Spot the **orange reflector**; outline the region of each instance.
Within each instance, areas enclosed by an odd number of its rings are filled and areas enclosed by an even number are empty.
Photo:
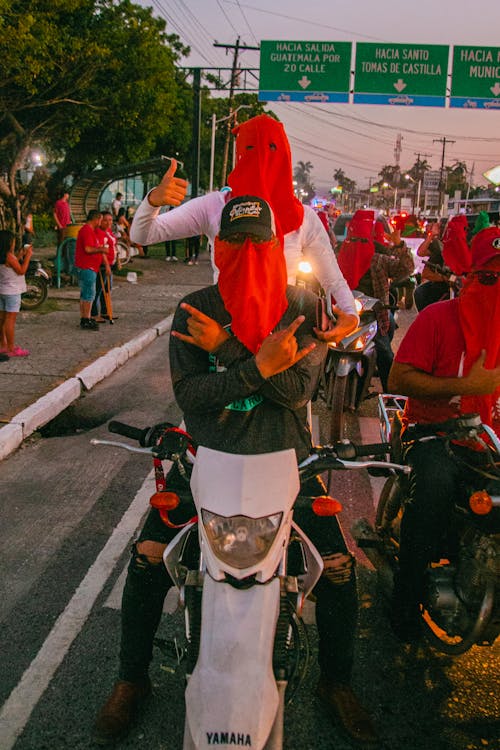
[[[470,497],[469,500],[469,504],[471,509],[475,514],[480,515],[484,515],[488,514],[491,510],[493,505],[492,499],[486,490],[475,491]]]
[[[178,495],[173,492],[163,491],[165,492],[157,492],[152,495],[150,499],[150,505],[158,510],[171,511],[178,507],[180,500]]]
[[[334,516],[343,510],[342,504],[337,500],[329,496],[320,496],[315,498],[312,504],[312,508],[314,513],[319,516]]]

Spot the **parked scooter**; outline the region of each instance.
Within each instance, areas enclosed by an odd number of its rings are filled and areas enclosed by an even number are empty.
[[[42,263],[38,260],[31,259],[25,276],[27,291],[22,294],[21,299],[21,309],[26,310],[31,310],[40,306],[46,299],[48,295],[48,288],[50,284],[50,277],[46,270],[43,268]]]
[[[352,291],[360,319],[359,326],[339,343],[328,343],[328,352],[318,389],[318,393],[325,401],[331,415],[330,422],[329,440],[333,442],[341,440],[345,437],[346,427],[346,411],[354,412],[368,395],[370,383],[376,368],[376,355],[374,339],[378,330],[376,314],[381,304],[380,300],[366,295],[358,291]],[[312,267],[308,261],[300,261],[295,285],[311,290],[318,295],[318,327],[325,329],[327,322],[324,292],[312,272]]]
[[[114,441],[95,441],[153,455],[157,490],[151,499],[165,523],[169,523],[168,514],[180,500],[166,485],[161,461],[174,460],[181,475],[188,479],[192,467],[191,487],[198,517],[186,523],[165,550],[164,562],[177,588],[185,614],[187,648],[185,705],[186,709],[183,750],[205,750],[216,745],[235,745],[261,750],[282,750],[285,703],[304,677],[304,662],[308,661],[307,633],[300,618],[303,603],[322,573],[323,561],[317,550],[293,520],[293,507],[301,483],[328,470],[386,466],[385,462],[371,460],[363,462],[353,461],[358,456],[384,455],[388,445],[358,446],[350,443],[318,449],[298,466],[294,450],[254,455],[235,455],[200,447],[193,458],[193,446],[187,433],[164,425],[143,430],[112,421],[109,430],[139,441],[143,449]],[[342,510],[339,502],[327,497],[315,498],[312,508],[320,515],[332,515]]]
[[[487,471],[470,467],[471,477],[468,502],[456,499],[447,528],[443,530],[441,547],[438,556],[427,568],[421,614],[426,637],[435,648],[446,654],[462,654],[474,645],[492,645],[500,632],[500,469],[500,442],[492,429],[482,423],[478,414],[467,415],[438,424],[411,426],[401,434],[401,412],[406,397],[384,394],[379,397],[379,413],[382,439],[391,444],[390,456],[392,461],[403,462],[404,448],[413,441],[439,440],[448,443],[454,440],[466,440],[489,452],[489,465]],[[384,592],[389,598],[398,562],[400,524],[409,482],[408,476],[386,469],[388,476],[379,498],[374,529],[364,518],[357,521],[350,532],[377,570]],[[485,432],[490,439],[489,445],[480,438]]]

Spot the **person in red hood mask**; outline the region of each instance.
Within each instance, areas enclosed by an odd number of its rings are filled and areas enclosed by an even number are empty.
[[[289,283],[294,284],[299,261],[305,255],[311,263],[315,274],[327,294],[327,302],[336,320],[327,331],[318,331],[318,338],[329,341],[339,341],[356,327],[359,320],[352,295],[339,269],[327,232],[313,209],[302,204],[294,194],[290,146],[282,124],[264,113],[236,126],[233,131],[236,138],[236,164],[228,179],[230,190],[216,191],[183,203],[188,182],[175,176],[177,164],[174,159],[160,184],[151,191],[136,211],[131,231],[132,241],[145,245],[196,235],[206,235],[212,248],[219,229],[223,207],[231,198],[244,195],[257,195],[267,201],[272,208],[276,224],[276,234],[282,244],[286,262]],[[159,214],[159,208],[166,205],[175,206],[174,210]],[[218,269],[215,264],[213,279],[217,280]]]
[[[407,423],[436,423],[467,413],[479,413],[483,422],[492,427],[500,437],[500,228],[490,227],[481,231],[473,238],[470,249],[470,270],[458,298],[432,304],[420,311],[401,343],[389,376],[389,391],[408,396],[404,418]],[[392,623],[396,633],[406,641],[419,637],[419,606],[424,569],[432,557],[440,530],[445,528],[451,502],[465,491],[465,484],[475,475],[453,459],[440,442],[415,443],[407,452],[407,460],[412,468],[409,503],[405,507],[401,528],[401,540],[399,557],[400,573],[395,583]],[[461,445],[455,448],[470,464],[481,460],[481,455]]]
[[[287,285],[286,266],[270,205],[258,196],[246,195],[230,200],[222,211],[220,229],[214,240],[215,259],[220,272],[217,284],[191,293],[181,301],[174,315],[170,345],[170,367],[175,398],[184,415],[186,427],[197,445],[231,453],[251,454],[293,449],[301,462],[311,451],[311,436],[306,424],[306,405],[315,389],[326,353],[326,345],[315,340],[316,296],[306,290]],[[377,738],[370,719],[350,687],[357,613],[357,596],[353,559],[348,551],[337,518],[316,519],[309,507],[297,511],[298,523],[315,542],[324,560],[324,573],[315,588],[319,640],[318,657],[321,673],[318,691],[336,721],[353,740],[374,743]],[[178,529],[170,529],[159,520],[158,510],[152,509],[133,551],[123,597],[120,678],[97,720],[94,738],[102,744],[120,738],[128,731],[139,705],[150,689],[148,674],[154,636],[165,596],[172,582],[161,562],[163,551]],[[195,515],[194,506],[183,482],[176,483],[176,469],[167,476],[167,488],[178,491],[183,500],[171,520],[179,524]],[[324,494],[324,487],[302,488],[302,494]]]
[[[393,361],[393,353],[391,343],[394,326],[394,321],[388,310],[390,283],[408,277],[414,271],[414,264],[411,252],[400,238],[399,230],[395,230],[391,235],[392,245],[387,248],[380,244],[380,222],[374,222],[374,210],[357,210],[349,223],[346,239],[343,243],[338,258],[339,266],[351,289],[355,289],[380,300],[384,306],[376,312],[378,329],[374,340],[376,352],[377,367],[383,392],[388,392],[387,378]]]

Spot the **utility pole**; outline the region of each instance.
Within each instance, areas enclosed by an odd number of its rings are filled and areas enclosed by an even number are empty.
[[[191,188],[191,198],[195,198],[198,196],[199,188],[200,164],[200,136],[201,114],[201,68],[193,68],[193,95],[194,99],[193,114],[193,134],[192,136],[193,150]]]
[[[413,202],[412,213],[414,213],[415,205],[417,206],[417,213],[419,216],[420,210],[420,200],[421,188],[423,181],[423,174],[421,171],[421,156],[425,157],[424,158],[432,156],[431,154],[422,154],[419,152],[413,152],[417,156],[416,169],[416,180],[414,185],[413,198]]]
[[[230,84],[229,96],[228,100],[230,117],[228,118],[224,148],[221,182],[221,186],[225,184],[226,180],[230,140],[233,121],[232,114],[232,105],[237,74],[238,55],[240,50],[258,50],[259,46],[248,46],[240,44],[240,38],[238,37],[235,44],[231,45],[227,44],[222,44],[215,42],[212,46],[226,48],[226,54],[229,49],[234,50],[233,62],[232,66]]]
[[[441,165],[440,170],[439,193],[439,213],[442,217],[444,210],[444,196],[445,188],[443,176],[444,174],[444,165],[446,144],[452,144],[456,142],[445,137],[444,137],[441,139],[434,139],[433,142],[439,142],[443,144],[442,153]]]

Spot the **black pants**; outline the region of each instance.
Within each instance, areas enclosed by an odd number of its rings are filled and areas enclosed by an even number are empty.
[[[394,356],[392,349],[390,334],[383,335],[378,332],[374,338],[377,368],[382,387],[382,393],[388,393],[388,377],[393,362]]]
[[[426,306],[435,302],[449,298],[450,288],[447,282],[424,282],[417,286],[414,294],[415,304],[419,312],[426,307]]]
[[[120,657],[120,680],[137,681],[146,676],[152,656],[154,636],[160,620],[165,596],[173,583],[163,564],[152,565],[138,555],[134,546],[122,599],[122,627]],[[347,583],[334,584],[323,575],[314,590],[316,601],[316,615],[319,638],[319,650],[318,659],[322,674],[335,681],[348,683],[351,676],[358,605],[355,573],[353,564]],[[296,522],[314,542],[321,553],[348,552],[337,518],[318,518],[308,507],[301,507],[295,515]],[[168,544],[178,531],[163,525],[157,510],[151,509],[137,542],[148,540]],[[171,517],[174,523],[182,523],[194,515],[194,506],[188,496],[184,495],[181,504]],[[174,489],[174,482],[167,481],[169,489]]]

